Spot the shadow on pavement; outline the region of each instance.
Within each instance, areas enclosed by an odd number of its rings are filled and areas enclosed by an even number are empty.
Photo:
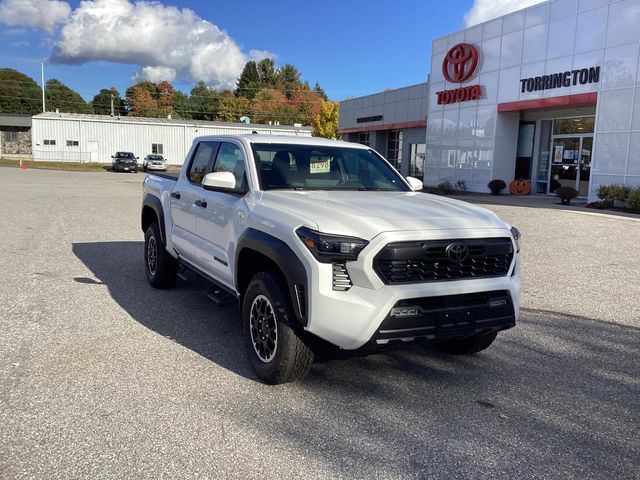
[[[332,467],[332,471],[348,477],[412,477],[449,478],[454,471],[457,478],[636,478],[640,451],[638,419],[640,415],[640,339],[637,330],[547,313],[525,312],[518,327],[500,335],[494,345],[482,354],[466,357],[444,356],[426,345],[414,345],[401,350],[359,358],[331,360],[315,364],[306,381],[272,388],[253,383],[248,396],[237,396],[234,408],[226,409],[225,422],[240,425],[260,438],[280,440],[274,444],[295,445],[298,451]],[[180,283],[177,289],[156,291],[147,284],[141,263],[143,242],[74,243],[73,253],[108,287],[111,295],[137,322],[245,378],[256,380],[246,360],[238,326],[237,307],[219,308],[206,299],[206,283],[196,280]],[[256,417],[251,392],[257,388],[264,396],[260,407],[279,414]],[[79,283],[91,283],[95,280],[78,277]]]
[[[76,276],[75,281],[82,284],[105,284],[114,300],[138,322],[149,329],[182,345],[227,369],[247,378],[256,379],[245,358],[239,330],[239,316],[236,306],[218,307],[206,297],[208,285],[196,276],[186,282],[179,279],[175,288],[164,290],[153,289],[147,282],[142,261],[143,255],[143,242],[100,242],[96,243],[73,243],[73,253],[92,271],[97,280]]]

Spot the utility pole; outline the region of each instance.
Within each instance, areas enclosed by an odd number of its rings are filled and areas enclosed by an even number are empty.
[[[111,95],[111,116],[114,117],[114,96],[112,92]]]
[[[41,77],[42,97],[42,113],[46,112],[45,98],[45,94],[44,73],[44,62],[41,62]]]

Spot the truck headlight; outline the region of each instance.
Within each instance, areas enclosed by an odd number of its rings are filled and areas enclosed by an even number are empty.
[[[300,227],[295,231],[304,244],[318,261],[325,263],[329,263],[345,261],[355,261],[362,250],[368,245],[368,241],[356,237],[340,236],[321,233],[310,229],[306,227]]]
[[[515,227],[511,227],[510,231],[514,239],[516,246],[516,252],[517,254],[520,250],[519,241],[521,237],[521,234],[519,230]]]

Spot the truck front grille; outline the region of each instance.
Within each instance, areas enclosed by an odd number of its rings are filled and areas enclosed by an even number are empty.
[[[376,256],[373,263],[374,269],[385,284],[401,284],[507,276],[514,254],[511,238],[499,238],[465,239],[398,242],[387,244]],[[455,244],[467,254],[459,260],[446,252]]]

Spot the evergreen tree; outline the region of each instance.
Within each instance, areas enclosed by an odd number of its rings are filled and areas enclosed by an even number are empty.
[[[175,118],[189,119],[193,119],[193,110],[189,96],[180,91],[176,91],[173,98],[172,108]]]
[[[321,98],[326,102],[327,101],[329,101],[328,97],[325,92],[320,86],[318,82],[316,80],[315,85],[313,91]]]
[[[124,103],[118,91],[114,86],[109,89],[101,89],[98,94],[96,94],[91,102],[91,105],[94,113],[102,115],[111,115],[111,99],[113,95],[114,115],[121,115],[125,114]]]
[[[41,97],[42,93],[40,86],[31,78],[13,69],[7,68],[0,68],[0,113],[36,114],[42,111]]]
[[[218,110],[218,104],[220,95],[218,91],[207,86],[204,81],[199,81],[193,88],[190,93],[189,101],[190,101],[193,119],[213,121]]]
[[[257,65],[261,88],[270,88],[275,85],[276,77],[274,60],[271,58],[266,58],[257,63]]]
[[[45,87],[46,106],[48,111],[52,111],[57,109],[61,112],[78,113],[93,113],[93,111],[79,93],[71,89],[56,79],[51,79],[46,82]]]
[[[237,83],[237,87],[235,93],[237,97],[241,97],[249,99],[253,99],[260,87],[260,77],[258,71],[257,65],[255,61],[248,61],[241,74]]]

